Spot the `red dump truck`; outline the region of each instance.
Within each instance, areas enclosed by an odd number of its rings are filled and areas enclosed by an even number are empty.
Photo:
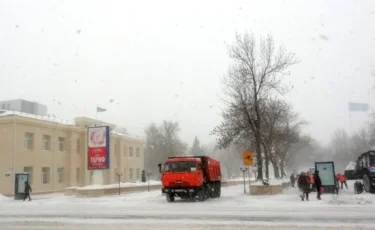
[[[170,157],[162,164],[158,164],[161,173],[162,189],[162,193],[164,193],[168,202],[173,202],[176,196],[182,199],[188,199],[192,200],[196,198],[200,201],[204,201],[207,197],[216,198],[221,197],[221,175],[220,162],[207,156],[181,156],[177,157]]]

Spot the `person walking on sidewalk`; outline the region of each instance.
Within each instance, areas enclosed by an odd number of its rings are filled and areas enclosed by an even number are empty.
[[[302,192],[302,195],[300,196],[302,200],[303,201],[304,201],[306,197],[306,201],[310,200],[309,199],[310,187],[309,179],[305,172],[302,172],[299,177],[298,180],[298,186]]]
[[[348,188],[346,181],[347,180],[345,176],[341,174],[337,174],[336,178],[337,180],[338,181],[339,181],[341,185],[341,189],[343,189],[343,186],[344,184],[347,190]]]
[[[314,181],[317,192],[317,199],[320,200],[321,200],[321,194],[322,184],[321,179],[319,175],[319,171],[317,170],[316,169],[314,176]]]
[[[291,186],[294,188],[295,186],[295,181],[296,179],[293,172],[290,177]]]
[[[25,201],[27,197],[28,199],[29,197],[29,201],[31,201],[30,192],[32,192],[32,189],[29,183],[27,182],[29,181],[25,181],[24,197],[23,201]]]

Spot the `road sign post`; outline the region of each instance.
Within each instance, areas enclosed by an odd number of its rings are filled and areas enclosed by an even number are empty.
[[[240,170],[243,172],[243,176],[244,188],[244,192],[246,195],[246,185],[245,182],[246,184],[245,179],[245,172],[249,169],[245,168],[242,168],[241,166]]]
[[[246,168],[247,165],[246,171],[248,171],[249,181],[249,191],[250,189],[250,166],[254,165],[253,164],[253,152],[248,150],[242,153],[243,164]],[[245,175],[244,177],[244,188],[245,186]],[[244,191],[246,194],[245,188]],[[242,172],[245,173],[245,171]]]

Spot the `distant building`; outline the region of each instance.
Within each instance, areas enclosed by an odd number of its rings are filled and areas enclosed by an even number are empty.
[[[22,99],[15,99],[17,100],[1,101],[0,102],[0,110],[16,111],[31,114],[43,116],[47,116],[47,107],[44,105],[40,104],[36,102],[27,101]]]
[[[23,113],[3,111],[0,110],[0,194],[8,195],[13,194],[13,171],[18,172],[29,172],[30,182],[34,193],[42,193],[62,191],[67,187],[82,186],[86,186],[92,184],[91,171],[87,169],[87,127],[98,125],[107,125],[111,128],[110,141],[110,169],[103,170],[104,184],[111,184],[119,182],[116,173],[122,173],[121,181],[126,182],[141,181],[141,173],[144,168],[144,140],[140,138],[120,133],[115,131],[115,125],[102,123],[103,122],[85,117],[79,117],[71,121],[64,120],[47,116],[43,117]]]

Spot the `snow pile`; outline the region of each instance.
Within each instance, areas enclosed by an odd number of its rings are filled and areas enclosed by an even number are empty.
[[[346,166],[345,170],[355,170],[356,163],[354,162],[348,162],[350,163]]]
[[[0,115],[1,116],[10,116],[14,115],[38,120],[47,121],[53,122],[65,125],[75,125],[74,121],[70,120],[67,120],[59,118],[52,116],[44,116],[31,114],[15,111],[11,111],[1,110]]]
[[[77,188],[77,190],[90,190],[105,189],[118,188],[119,186],[119,184],[117,182],[116,184],[100,185],[91,185]],[[121,188],[126,187],[137,187],[148,186],[148,182],[133,182],[135,183],[127,182],[125,183],[121,182],[120,185]],[[149,184],[152,185],[161,185],[161,181],[156,181],[150,180]]]
[[[273,186],[278,185],[282,185],[282,183],[289,182],[289,180],[283,179],[269,179],[271,180],[267,181],[269,185]],[[258,181],[251,183],[251,185],[263,185],[263,182],[261,181]]]
[[[140,140],[145,140],[145,138],[137,135],[132,135],[126,134],[116,131],[111,131],[111,133],[121,136]]]
[[[64,125],[75,126],[75,121],[58,118],[57,117],[48,115],[49,116],[43,116],[39,115],[31,114],[15,111],[0,110],[0,117],[10,116],[14,116],[13,115],[22,117],[29,118],[37,120],[46,121],[52,122]],[[111,133],[117,135],[140,140],[144,140],[144,138],[140,136],[126,134],[116,131],[112,130]]]
[[[10,198],[5,196],[1,194],[0,195],[0,202],[6,201],[10,200]]]

